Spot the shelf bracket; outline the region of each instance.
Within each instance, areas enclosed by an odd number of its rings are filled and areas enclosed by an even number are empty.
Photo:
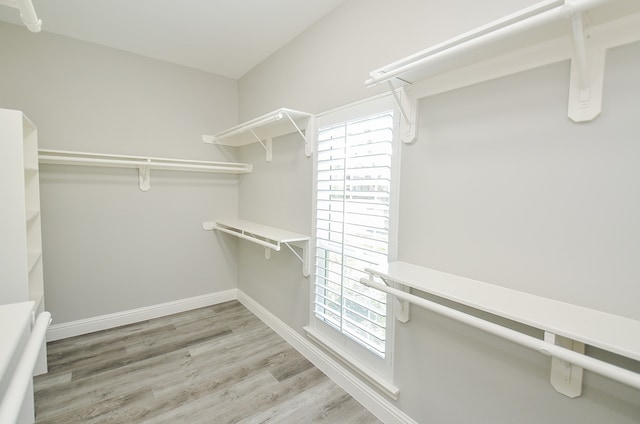
[[[396,318],[399,322],[406,323],[410,320],[410,303],[408,300],[404,300],[394,296],[394,309]],[[393,286],[399,290],[404,291],[402,292],[410,293],[411,289],[407,285],[395,284]]]
[[[406,323],[410,320],[410,302],[407,300],[401,299],[397,296],[393,296],[393,310],[396,318],[399,322]],[[382,280],[384,284],[388,286],[404,292],[409,294],[411,290],[409,286],[393,282],[390,284],[387,280],[380,276],[377,276]],[[374,282],[374,274],[369,272],[369,280]]]
[[[291,251],[302,263],[302,272],[304,277],[309,277],[310,273],[310,263],[309,256],[310,250],[308,247],[309,241],[302,241],[300,242],[283,242]],[[292,247],[290,244],[301,249],[302,249],[302,255],[298,254]]]
[[[552,356],[551,361],[551,371],[550,382],[556,391],[570,398],[575,398],[581,396],[582,388],[583,368],[561,359]],[[584,355],[585,346],[584,343],[579,342],[545,331],[544,336],[544,341],[573,351]]]
[[[138,168],[139,178],[139,187],[141,191],[146,192],[150,189],[150,159],[147,159],[147,164],[143,165]]]
[[[265,149],[266,153],[266,161],[271,163],[272,159],[272,139],[273,138],[269,137],[263,142],[261,138],[252,130],[254,129],[249,129],[250,132],[255,138],[261,146]]]
[[[417,99],[410,95],[405,88],[396,89],[391,81],[387,81],[393,97],[397,105],[401,115],[400,128],[400,138],[404,144],[410,144],[417,140]]]
[[[314,127],[315,121],[313,116],[309,117],[309,120],[307,126],[306,132],[303,132],[293,119],[288,112],[284,112],[284,113],[295,128],[302,138],[305,144],[305,153],[306,157],[310,157],[312,153],[312,144],[311,135],[315,133],[315,129]]]
[[[568,108],[568,117],[575,122],[586,122],[594,119],[601,113],[604,70],[606,49],[600,46],[590,45],[587,51],[587,46],[590,36],[585,30],[582,11],[568,15],[572,24],[573,54],[571,62],[570,85]]]

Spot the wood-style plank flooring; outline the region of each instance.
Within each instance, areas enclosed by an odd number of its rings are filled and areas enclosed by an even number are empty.
[[[296,423],[381,423],[377,419],[237,301],[222,304],[54,342],[48,344],[49,373],[35,378],[36,423]]]

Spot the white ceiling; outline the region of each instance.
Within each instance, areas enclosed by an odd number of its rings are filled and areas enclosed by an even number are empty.
[[[346,0],[69,0],[32,0],[38,16],[43,22],[42,30],[194,68],[235,79],[239,78]],[[0,6],[0,20],[20,24],[18,9]]]

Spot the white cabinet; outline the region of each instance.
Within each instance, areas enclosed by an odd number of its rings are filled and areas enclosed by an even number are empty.
[[[0,304],[5,304],[29,301],[35,302],[34,311],[37,317],[44,309],[44,298],[42,252],[39,184],[37,128],[21,111],[0,109],[0,298]],[[35,370],[35,375],[46,372],[46,349],[43,348]]]

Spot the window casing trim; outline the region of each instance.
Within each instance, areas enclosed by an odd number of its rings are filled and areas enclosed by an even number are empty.
[[[314,302],[315,292],[315,283],[312,279],[310,283],[309,306],[309,324],[305,329],[311,339],[322,346],[391,398],[397,397],[397,389],[393,384],[393,368],[395,325],[393,299],[387,298],[386,308],[387,326],[385,355],[384,359],[378,357],[343,334],[316,318]],[[318,128],[353,120],[388,110],[393,110],[393,151],[391,169],[391,189],[388,246],[388,261],[397,260],[398,208],[400,165],[400,145],[399,140],[400,114],[390,92],[330,110],[318,116]],[[312,206],[311,267],[315,275],[316,263],[316,254],[318,175],[317,147],[314,155],[313,172]]]

